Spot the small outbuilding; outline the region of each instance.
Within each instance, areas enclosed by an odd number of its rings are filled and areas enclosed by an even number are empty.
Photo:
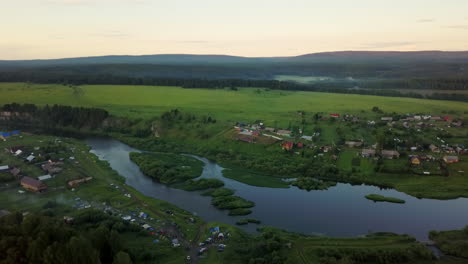
[[[399,158],[400,154],[398,151],[392,150],[382,150],[381,154],[383,158],[391,159],[395,158]]]
[[[362,149],[361,156],[364,157],[371,157],[375,156],[376,152],[376,150],[374,149]]]
[[[443,159],[446,163],[450,164],[451,163],[455,163],[459,162],[459,157],[457,156],[444,156]]]

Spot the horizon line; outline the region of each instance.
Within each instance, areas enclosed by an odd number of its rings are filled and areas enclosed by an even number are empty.
[[[18,59],[14,60],[2,59],[0,57],[0,61],[35,61],[58,60],[73,59],[88,58],[111,57],[116,57],[121,56],[132,57],[155,56],[160,56],[164,55],[171,56],[184,56],[182,55],[191,56],[221,56],[243,58],[288,58],[319,54],[340,53],[352,52],[357,53],[419,53],[428,52],[449,53],[453,53],[468,52],[468,50],[406,50],[402,51],[398,50],[341,50],[329,51],[317,52],[305,53],[296,55],[284,56],[247,56],[224,54],[200,53],[166,53],[144,54],[115,54],[99,55],[95,55],[76,57],[67,57],[47,58],[25,59]]]

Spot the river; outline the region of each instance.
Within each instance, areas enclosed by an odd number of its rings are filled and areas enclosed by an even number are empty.
[[[340,183],[336,186],[323,191],[306,191],[293,187],[285,189],[258,187],[248,185],[226,178],[222,176],[222,167],[204,158],[193,156],[205,163],[201,178],[217,178],[225,181],[225,187],[235,189],[237,195],[256,203],[252,214],[247,216],[261,220],[262,224],[269,225],[295,232],[339,237],[351,237],[368,234],[370,232],[391,232],[411,235],[422,241],[426,241],[428,232],[432,230],[444,230],[461,228],[468,224],[468,199],[464,198],[449,200],[419,199],[391,189],[383,190],[377,187],[362,185],[356,186]],[[139,151],[117,140],[110,138],[90,138],[85,141],[91,148],[91,152],[95,154],[101,159],[108,161],[113,169],[126,178],[126,184],[131,186],[148,196],[167,201],[199,216],[206,221],[215,221],[232,224],[242,217],[227,216],[227,211],[220,210],[211,205],[211,198],[202,196],[197,192],[190,192],[172,188],[154,181],[150,178],[142,174],[138,167],[129,159],[129,153]],[[376,203],[368,200],[363,197],[372,193],[399,198],[405,200],[406,204]],[[240,228],[253,232],[257,226],[249,225]]]

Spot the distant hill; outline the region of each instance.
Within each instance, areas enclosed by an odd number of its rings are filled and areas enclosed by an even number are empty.
[[[164,65],[210,65],[214,64],[231,65],[260,64],[267,64],[274,63],[287,64],[308,63],[312,64],[321,63],[391,63],[399,62],[404,63],[429,62],[468,62],[468,51],[453,52],[439,51],[394,52],[392,51],[342,51],[338,52],[329,52],[315,53],[291,57],[245,57],[222,55],[202,55],[180,54],[144,55],[139,56],[119,55],[56,59],[44,60],[0,60],[0,66],[17,67],[37,67],[67,65],[73,65],[116,64],[141,64]]]
[[[388,62],[425,62],[429,61],[438,62],[448,62],[452,61],[457,62],[463,61],[468,63],[468,51],[415,51],[409,52],[387,51],[339,51],[337,52],[331,52],[315,53],[291,57],[289,61],[314,62]]]

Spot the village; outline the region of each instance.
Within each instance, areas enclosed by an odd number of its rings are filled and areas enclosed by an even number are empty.
[[[427,175],[438,175],[449,176],[447,165],[461,162],[461,157],[468,154],[468,148],[463,140],[466,136],[463,128],[464,124],[462,119],[449,116],[433,116],[428,114],[383,115],[373,119],[360,117],[356,115],[332,113],[328,114],[314,115],[312,125],[306,124],[303,119],[302,126],[284,128],[268,126],[260,121],[249,124],[245,122],[237,122],[234,126],[235,133],[233,139],[245,143],[278,146],[274,149],[302,156],[306,153],[311,158],[325,158],[340,165],[344,164],[339,160],[348,159],[347,163],[351,163],[351,167],[358,167],[366,159],[372,161],[376,164],[383,162],[404,165],[414,174]],[[329,137],[324,140],[323,127],[328,128],[328,133],[334,133],[337,137]],[[458,170],[457,173],[463,174],[465,170]],[[298,115],[304,115],[303,111],[298,111]],[[416,141],[413,133],[418,133]],[[348,164],[341,167],[350,167]]]
[[[101,179],[96,180],[93,175],[83,169],[81,161],[90,162],[83,159],[90,158],[89,153],[70,144],[67,139],[33,135],[28,133],[18,131],[14,133],[1,132],[2,136],[0,158],[0,194],[4,203],[0,203],[0,218],[10,214],[16,210],[21,210],[24,216],[35,211],[44,202],[46,207],[58,198],[65,199],[66,208],[63,217],[64,223],[74,225],[75,215],[88,210],[98,210],[117,217],[129,224],[137,226],[152,237],[151,242],[156,248],[160,243],[164,246],[170,246],[176,250],[187,250],[191,253],[185,257],[186,263],[191,263],[194,256],[202,257],[212,248],[219,252],[223,252],[230,234],[230,230],[223,230],[218,226],[211,227],[204,234],[200,234],[201,243],[186,234],[187,230],[199,231],[199,218],[185,213],[181,214],[180,210],[173,207],[154,208],[136,196],[121,180]],[[106,192],[97,194],[94,188],[100,189],[104,188]],[[110,201],[107,197],[110,195],[114,196]]]

